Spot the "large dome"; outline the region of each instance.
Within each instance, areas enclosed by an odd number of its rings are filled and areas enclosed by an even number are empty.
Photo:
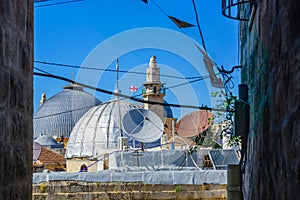
[[[134,104],[124,100],[114,100],[92,108],[77,122],[71,133],[68,143],[65,156],[66,158],[83,157],[96,157],[100,156],[104,152],[110,149],[116,149],[118,146],[118,136],[125,136],[122,131],[121,120],[127,111],[137,108],[138,107]]]
[[[64,87],[64,90],[45,101],[36,113],[33,121],[34,129],[34,139],[42,135],[63,137],[69,137],[71,131],[77,121],[92,107],[101,103],[97,98],[88,93],[83,91],[83,88],[72,84]]]

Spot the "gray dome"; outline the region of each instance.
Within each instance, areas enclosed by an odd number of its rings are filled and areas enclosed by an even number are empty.
[[[65,156],[66,158],[83,157],[97,157],[109,149],[116,149],[118,145],[118,137],[123,136],[121,122],[122,116],[124,116],[127,111],[137,108],[138,107],[134,104],[124,100],[114,100],[92,108],[77,122],[71,133],[69,138]]]
[[[64,144],[62,144],[58,143],[55,139],[51,137],[46,135],[43,135],[34,140],[34,142],[38,143],[42,146],[46,146],[52,148],[64,148]]]
[[[34,129],[34,139],[42,135],[53,136],[59,136],[69,137],[71,131],[75,124],[83,115],[87,111],[92,107],[101,103],[97,98],[88,93],[83,91],[82,87],[71,84],[72,85],[65,86],[63,91],[53,96],[48,100],[46,100],[36,113],[33,121]]]

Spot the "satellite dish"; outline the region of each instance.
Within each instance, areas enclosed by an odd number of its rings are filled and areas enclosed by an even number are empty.
[[[153,142],[157,140],[162,136],[163,132],[163,123],[159,116],[153,112],[149,110],[138,108],[139,109],[134,109],[129,111],[123,116],[122,121],[123,130],[124,130],[126,135],[135,140],[140,142],[147,143]]]
[[[38,159],[41,153],[41,145],[39,143],[35,142],[33,142],[33,163],[35,163]]]
[[[191,137],[195,136],[209,128],[210,125],[212,120],[213,114],[210,112],[202,110],[198,110],[200,111],[195,111],[190,113],[186,115],[180,120],[179,120],[177,124],[176,123],[175,132],[179,135],[183,137]]]

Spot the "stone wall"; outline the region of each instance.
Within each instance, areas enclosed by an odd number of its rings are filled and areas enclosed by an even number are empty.
[[[132,200],[136,199],[153,200],[191,200],[195,199],[200,200],[226,200],[227,193],[226,192],[226,185],[202,184],[204,185],[165,185],[147,184],[136,182],[138,183],[121,183],[117,182],[105,183],[91,183],[85,182],[63,181],[51,182],[47,182],[33,185],[33,200],[48,200],[52,199],[67,200],[80,200],[84,199],[105,200]]]
[[[79,172],[82,165],[90,166],[89,168],[88,171],[91,172],[95,172],[103,169],[103,163],[104,162],[100,161],[96,163],[95,163],[96,161],[87,160],[75,159],[67,159],[66,162],[66,166],[67,170],[65,171],[70,172]],[[89,165],[93,165],[91,166]]]
[[[32,115],[33,111],[32,107],[33,103],[32,67],[33,61],[33,0],[3,0],[0,4],[0,97],[0,153],[1,157],[0,162],[0,199],[31,199],[32,189]]]
[[[299,21],[300,1],[290,0],[260,0],[257,6],[253,21],[247,22],[241,22],[241,61],[243,66],[242,73],[242,82],[249,85],[250,122],[250,129],[249,133],[244,186],[244,199],[298,199],[300,194],[300,153],[299,149],[300,145],[300,47],[300,30]]]

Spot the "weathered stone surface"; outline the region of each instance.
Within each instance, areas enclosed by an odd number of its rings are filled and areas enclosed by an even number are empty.
[[[0,152],[1,156],[0,163],[0,199],[31,199],[32,189],[32,111],[33,100],[32,81],[33,45],[33,0],[16,0],[14,1],[1,1],[0,6],[0,99],[0,125],[1,129],[0,136]]]
[[[91,183],[85,182],[63,181],[54,181],[50,182],[33,185],[33,200],[46,200],[50,199],[71,200],[80,200],[84,199],[105,200],[119,199],[126,200],[142,199],[147,200],[190,200],[194,199],[201,200],[226,200],[227,195],[226,190],[226,185],[215,185],[211,184],[201,185],[157,185],[138,183],[110,182],[112,183]]]
[[[258,5],[252,26],[250,28],[248,22],[241,23],[241,49],[243,70],[242,71],[242,82],[249,85],[250,123],[250,128],[248,140],[248,144],[244,190],[244,199],[298,199],[300,194],[300,154],[299,150],[300,140],[300,86],[299,82],[300,78],[300,33],[299,18],[300,2],[292,0],[277,0],[271,1],[265,0],[261,0]]]

